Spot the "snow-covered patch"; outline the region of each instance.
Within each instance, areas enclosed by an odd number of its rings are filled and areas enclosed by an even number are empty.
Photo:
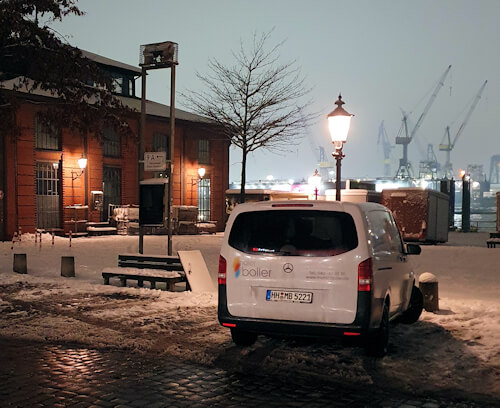
[[[477,238],[482,247],[467,246],[463,243],[423,247],[421,256],[411,256],[417,277],[427,271],[436,276],[439,286],[439,313],[424,312],[417,324],[392,326],[389,355],[381,359],[367,358],[359,344],[345,344],[340,341],[323,342],[294,339],[272,339],[260,337],[256,344],[248,348],[236,347],[231,341],[229,330],[220,326],[217,320],[217,293],[172,292],[134,287],[104,286],[101,273],[104,268],[116,268],[118,254],[137,252],[138,237],[121,236],[74,239],[70,249],[66,238],[56,238],[54,246],[46,235],[41,244],[34,242],[34,236],[22,235],[22,241],[11,248],[11,243],[0,243],[0,336],[38,340],[75,342],[91,347],[121,348],[138,352],[164,353],[198,362],[245,370],[264,370],[286,376],[304,375],[337,381],[390,384],[409,389],[432,390],[453,389],[500,395],[500,249],[485,247],[486,237]],[[215,285],[217,274],[217,264],[222,234],[207,236],[174,236],[174,250],[200,249]],[[166,236],[145,236],[145,254],[166,254]],[[12,252],[27,253],[28,275],[12,273]],[[60,257],[75,256],[76,278],[60,277]]]

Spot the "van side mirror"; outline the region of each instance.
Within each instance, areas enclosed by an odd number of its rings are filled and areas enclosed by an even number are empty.
[[[405,246],[406,248],[405,253],[409,255],[418,255],[421,253],[421,249],[420,245],[408,243],[406,243]]]

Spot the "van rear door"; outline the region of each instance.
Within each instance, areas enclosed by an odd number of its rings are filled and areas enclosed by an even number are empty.
[[[221,254],[227,261],[227,275],[226,279],[228,312],[234,316],[267,319],[348,324],[353,322],[356,314],[359,254],[357,233],[353,217],[347,212],[300,208],[292,209],[274,208],[270,205],[258,210],[238,213],[231,227],[227,245]]]

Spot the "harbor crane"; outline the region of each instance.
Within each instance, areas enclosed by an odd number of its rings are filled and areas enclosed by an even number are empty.
[[[400,160],[398,170],[396,174],[396,178],[403,179],[413,178],[413,172],[411,164],[408,160],[408,146],[414,138],[417,132],[440,90],[444,84],[446,77],[451,69],[451,64],[448,67],[440,78],[433,92],[424,109],[410,133],[408,129],[408,117],[406,113],[403,113],[403,122],[394,143],[403,145],[403,156]]]
[[[384,177],[390,177],[391,173],[391,159],[390,157],[392,149],[396,146],[391,145],[384,125],[383,119],[380,125],[379,130],[377,144],[378,145],[382,144],[382,146],[384,157]]]
[[[452,142],[450,135],[450,126],[446,127],[444,136],[439,148],[440,151],[446,151],[446,161],[443,168],[443,173],[446,178],[452,179],[454,175],[453,172],[453,168],[452,164],[450,160],[450,154],[454,147],[458,139],[462,133],[470,117],[479,101],[488,81],[486,80],[482,85],[479,90],[474,99],[466,115],[464,120],[460,126]]]

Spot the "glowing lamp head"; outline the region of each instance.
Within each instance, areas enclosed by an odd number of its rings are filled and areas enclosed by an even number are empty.
[[[82,156],[79,160],[78,158],[78,164],[81,170],[84,170],[86,168],[87,164],[87,158],[84,158],[82,154]]]
[[[332,112],[327,115],[328,121],[328,125],[331,138],[332,142],[336,145],[340,143],[341,144],[346,142],[352,116],[354,116],[346,111],[342,106],[344,103],[341,98],[340,93],[338,99],[335,103],[338,106]]]
[[[204,167],[200,167],[198,170],[198,174],[200,179],[202,179],[204,176],[206,172],[206,169]]]
[[[313,188],[319,188],[321,184],[321,176],[318,171],[317,169],[316,169],[313,175],[309,177],[308,182]]]

